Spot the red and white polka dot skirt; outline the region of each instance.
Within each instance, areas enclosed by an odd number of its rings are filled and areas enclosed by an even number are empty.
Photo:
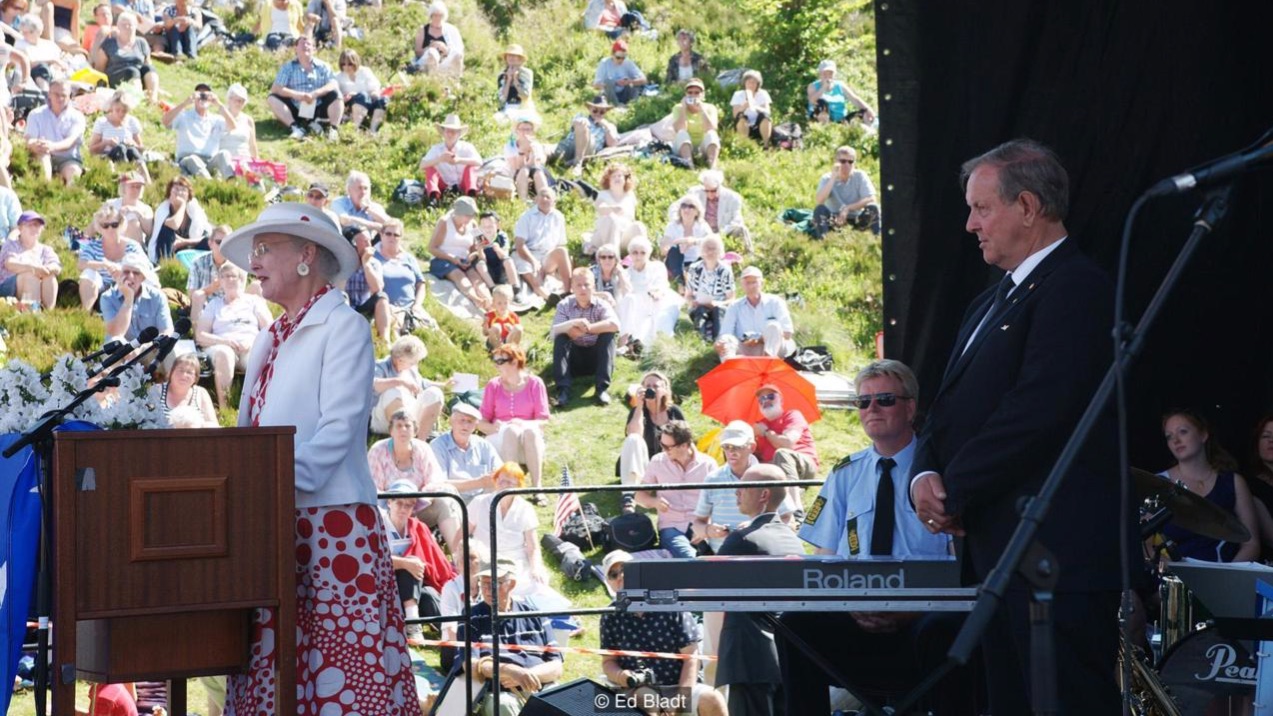
[[[375,506],[361,504],[297,509],[296,534],[297,586],[297,716],[419,715],[419,705],[406,642],[403,617],[383,530]],[[226,713],[239,716],[276,715],[275,610],[257,610],[249,672],[229,677]]]

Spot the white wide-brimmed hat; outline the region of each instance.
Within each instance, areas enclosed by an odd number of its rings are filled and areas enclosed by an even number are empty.
[[[452,113],[445,116],[444,121],[440,123],[435,123],[435,125],[440,131],[449,129],[456,130],[463,132],[467,132],[468,126],[459,119],[458,114]]]
[[[357,252],[349,241],[345,239],[335,221],[323,210],[304,203],[287,202],[271,205],[265,208],[256,221],[237,230],[224,240],[221,250],[225,257],[239,267],[250,272],[250,262],[253,239],[260,234],[277,233],[296,237],[310,241],[329,250],[339,262],[339,273],[331,279],[339,284],[360,266]]]

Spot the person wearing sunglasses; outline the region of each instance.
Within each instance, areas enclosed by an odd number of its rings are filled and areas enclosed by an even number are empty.
[[[613,104],[623,106],[640,96],[641,88],[649,82],[641,69],[632,61],[628,59],[628,44],[622,40],[616,40],[611,47],[611,55],[600,62],[595,73],[593,87],[604,95]]]
[[[644,488],[636,493],[635,499],[638,506],[658,511],[659,548],[670,551],[675,558],[694,558],[698,551],[691,543],[694,514],[699,498],[699,490],[678,490],[661,492],[648,488],[662,484],[701,483],[718,468],[715,461],[697,449],[689,424],[682,420],[671,420],[659,429],[659,440],[662,451],[651,458],[641,482]]]
[[[602,668],[611,688],[621,690],[636,699],[657,694],[669,700],[687,695],[689,703],[674,711],[678,714],[693,714],[697,716],[722,716],[727,713],[725,700],[720,693],[700,680],[700,661],[696,659],[653,658],[630,655],[618,656],[611,655],[603,658]],[[656,612],[642,613],[624,610],[603,614],[600,621],[600,645],[602,649],[645,652],[675,652],[687,656],[699,654],[703,634],[691,612]],[[601,562],[607,588],[614,595],[624,587],[624,566],[633,560],[633,556],[624,550],[613,550]],[[646,709],[646,713],[660,713],[659,709]]]
[[[119,208],[111,202],[105,202],[94,215],[92,229],[98,236],[80,240],[76,269],[79,273],[79,294],[83,308],[87,311],[93,311],[103,290],[113,287],[120,273],[121,263],[126,256],[135,255],[145,259],[146,253],[141,244],[123,236],[124,220]],[[159,283],[152,267],[147,276],[147,282],[157,288]]]
[[[950,552],[950,535],[929,533],[917,518],[907,490],[916,447],[913,423],[917,412],[918,382],[910,367],[896,360],[878,360],[867,365],[855,375],[856,406],[862,427],[872,445],[839,461],[829,474],[797,535],[814,547],[816,554],[852,559],[875,557],[945,558]],[[837,653],[839,667],[856,681],[850,686],[879,701],[902,696],[942,660],[962,616],[950,622],[948,617],[901,612],[785,614],[782,623],[823,653]],[[789,713],[821,713],[829,710],[826,675],[799,649],[780,636],[778,642]],[[952,709],[951,713],[976,712],[971,708],[956,708],[955,704],[968,704],[967,678],[956,674],[941,681],[933,700]]]
[[[549,159],[563,164],[571,168],[575,176],[581,176],[583,162],[588,156],[596,154],[606,148],[616,146],[619,142],[619,135],[616,126],[604,118],[614,107],[604,94],[598,94],[585,104],[586,111],[573,116],[569,131],[557,145]]]
[[[492,360],[496,366],[497,375],[488,382],[483,391],[480,409],[482,416],[477,428],[487,435],[504,459],[526,465],[532,487],[542,487],[542,475],[545,450],[544,427],[550,418],[547,389],[542,379],[527,370],[525,352],[517,344],[504,344],[492,350]],[[545,496],[538,494],[528,497],[537,507],[546,504]]]
[[[751,253],[753,249],[753,243],[744,218],[744,201],[739,193],[724,186],[725,178],[724,173],[719,170],[704,170],[698,174],[699,184],[688,189],[684,197],[696,199],[703,208],[703,218],[713,232],[725,237],[734,237],[742,241],[744,251]],[[667,218],[670,222],[675,219],[679,211],[680,199],[668,206]]]
[[[880,211],[875,189],[868,175],[857,167],[857,151],[848,145],[837,148],[831,170],[820,178],[815,197],[815,205],[811,225],[814,238],[821,239],[829,232],[844,226],[860,230],[870,229],[877,236],[880,232]]]
[[[756,434],[756,456],[763,462],[772,464],[780,468],[789,480],[816,480],[820,463],[815,443],[808,421],[799,410],[785,408],[782,394],[775,384],[764,384],[756,390],[756,399],[763,418],[752,426]],[[797,522],[803,519],[804,512],[801,508],[803,487],[789,487],[789,496],[797,507],[796,514]]]
[[[146,283],[147,273],[153,270],[146,257],[136,254],[126,254],[120,264],[118,281],[112,288],[102,293],[100,300],[105,327],[106,340],[133,340],[145,329],[153,326],[161,332],[172,332],[173,325],[166,297],[158,288]]]

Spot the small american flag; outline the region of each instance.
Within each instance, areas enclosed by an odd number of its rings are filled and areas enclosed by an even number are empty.
[[[569,518],[573,513],[582,511],[577,492],[559,493],[554,516],[554,530],[556,535],[561,536],[563,528]],[[568,467],[562,466],[561,486],[566,487],[573,486]]]

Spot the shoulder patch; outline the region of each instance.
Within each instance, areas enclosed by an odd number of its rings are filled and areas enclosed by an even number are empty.
[[[833,465],[832,470],[837,470],[842,468],[852,463],[856,455],[857,454],[850,454],[845,456]]]
[[[820,495],[816,499],[806,514],[804,524],[811,526],[815,524],[826,502],[826,498]]]

